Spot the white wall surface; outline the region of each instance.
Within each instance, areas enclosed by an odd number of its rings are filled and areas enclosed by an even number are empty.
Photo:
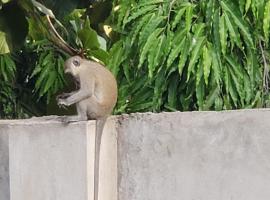
[[[118,152],[119,200],[270,200],[270,110],[247,110],[246,111],[214,112],[167,113],[155,114],[126,115],[121,118],[121,125],[119,129]]]
[[[10,192],[10,200],[92,200],[93,198],[93,187],[94,137],[95,125],[94,121],[74,123],[67,125],[55,120],[46,120],[42,119],[9,121],[0,121],[0,127],[6,127],[4,130],[0,128],[1,139],[5,135],[9,136],[8,144],[9,150],[9,170],[10,190],[4,193]],[[108,120],[103,136],[101,150],[100,185],[100,200],[116,200],[117,192],[117,159],[115,127],[113,121]],[[0,200],[9,200],[6,196],[4,199],[0,198]]]
[[[9,200],[10,196],[9,195],[9,158],[8,139],[8,135],[9,134],[5,133],[6,126],[0,126],[0,200]]]
[[[220,112],[209,112],[165,113],[155,114],[151,113],[124,115],[110,118],[105,127],[102,143],[101,160],[100,200],[270,200],[270,109]],[[67,126],[55,120],[33,119],[35,120],[0,121],[0,200],[92,200],[93,194],[93,179],[94,121],[74,123]]]

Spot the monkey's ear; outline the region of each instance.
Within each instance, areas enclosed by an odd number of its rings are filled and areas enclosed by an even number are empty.
[[[79,61],[76,59],[74,59],[73,62],[72,62],[75,67],[79,67],[80,65],[80,61]]]

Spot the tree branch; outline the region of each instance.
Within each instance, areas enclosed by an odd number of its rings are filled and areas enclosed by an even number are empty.
[[[65,52],[72,56],[75,55],[80,55],[81,53],[81,51],[79,50],[77,50],[73,48],[69,45],[66,42],[60,35],[55,28],[52,23],[50,19],[50,16],[48,15],[46,15],[46,18],[48,22],[49,26],[49,32],[52,37],[53,43],[55,44],[61,49]]]

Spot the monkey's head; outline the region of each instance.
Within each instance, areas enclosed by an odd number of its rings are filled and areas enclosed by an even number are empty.
[[[78,77],[80,70],[81,65],[83,61],[83,59],[79,56],[74,56],[70,58],[65,61],[64,68],[65,73],[68,73],[75,77]]]

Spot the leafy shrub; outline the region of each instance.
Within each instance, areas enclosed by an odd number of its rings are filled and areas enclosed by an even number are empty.
[[[155,111],[153,112],[182,110],[214,110],[248,108],[267,106],[269,98],[268,90],[269,46],[270,0],[242,0],[238,1],[230,0],[203,0],[199,1],[175,0],[170,1],[158,0],[114,0],[115,8],[111,18],[115,32],[119,32],[119,39],[112,47],[110,51],[111,58],[109,66],[119,81],[119,99],[116,112]]]

